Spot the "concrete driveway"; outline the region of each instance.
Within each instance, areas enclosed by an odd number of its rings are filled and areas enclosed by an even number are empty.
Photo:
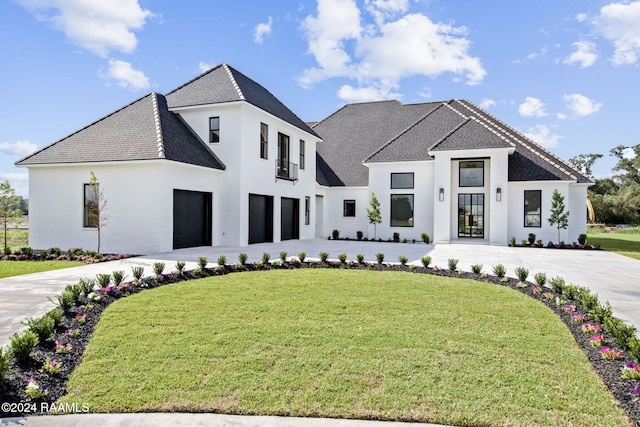
[[[211,266],[215,263],[219,255],[226,255],[228,264],[236,263],[239,252],[247,252],[249,263],[260,260],[264,251],[270,253],[272,260],[278,259],[280,251],[286,251],[290,257],[304,250],[309,258],[318,260],[320,252],[328,252],[330,259],[336,259],[339,253],[347,253],[348,259],[355,259],[358,253],[362,253],[368,261],[375,261],[377,253],[384,253],[386,262],[396,263],[399,255],[407,256],[411,264],[420,265],[420,258],[425,255],[432,256],[432,264],[446,268],[448,258],[459,259],[458,268],[469,272],[472,264],[483,264],[485,271],[491,273],[493,266],[501,262],[506,267],[508,275],[515,276],[514,269],[520,265],[530,270],[530,280],[536,272],[544,272],[548,277],[561,276],[566,282],[587,287],[599,295],[601,301],[610,301],[615,316],[640,328],[640,261],[603,251],[562,250],[523,248],[466,244],[441,244],[437,245],[389,243],[385,242],[332,241],[321,239],[308,240],[258,244],[242,247],[203,247],[178,250],[171,252],[9,278],[0,279],[0,347],[8,344],[13,333],[25,329],[21,322],[28,317],[40,316],[55,306],[48,300],[56,296],[69,284],[74,284],[82,277],[94,277],[99,273],[110,273],[116,270],[123,270],[131,277],[131,266],[145,266],[145,274],[152,274],[152,264],[157,261],[165,261],[167,272],[175,270],[175,260],[187,261],[187,269],[193,269],[198,256],[206,256]]]

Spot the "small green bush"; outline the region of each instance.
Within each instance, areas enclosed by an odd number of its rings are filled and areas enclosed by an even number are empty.
[[[51,317],[45,314],[43,317],[37,319],[31,318],[26,319],[23,323],[29,328],[29,331],[33,332],[37,337],[39,342],[43,342],[47,339],[53,334],[55,330],[56,324],[55,320]]]
[[[519,281],[523,282],[527,279],[529,274],[529,270],[523,267],[518,267],[514,270],[516,275],[516,276],[519,280]]]
[[[345,253],[341,253],[338,255],[338,259],[342,264],[346,263],[347,258],[347,254]]]
[[[621,320],[615,317],[609,317],[604,320],[604,326],[607,331],[615,338],[616,342],[620,347],[627,348],[627,343],[631,341],[635,337],[636,331],[636,327],[625,323]]]
[[[493,274],[499,278],[501,278],[505,277],[506,273],[506,269],[504,265],[502,264],[498,264],[492,267]]]
[[[86,278],[80,278],[78,282],[78,286],[82,288],[82,294],[86,296],[94,290],[96,283],[96,281],[92,279]]]
[[[398,232],[394,232],[393,235],[393,241],[397,243],[400,242],[400,233]]]
[[[627,346],[630,356],[634,359],[636,363],[640,363],[640,339],[634,337],[627,342]]]
[[[570,300],[576,301],[575,300],[577,299],[578,295],[578,287],[570,284],[571,285],[564,285],[562,291],[562,295]]]
[[[482,271],[483,264],[474,264],[472,265],[471,266],[472,272],[476,274],[480,274]]]
[[[451,258],[447,260],[449,270],[454,271],[458,270],[457,269],[457,265],[459,261],[460,260],[453,258]]]
[[[587,234],[581,233],[578,238],[578,243],[582,245],[585,245],[587,241]]]
[[[529,233],[528,236],[528,242],[531,246],[532,245],[535,243],[536,239],[536,235],[533,233]]]
[[[0,389],[4,383],[7,374],[9,370],[8,354],[5,352],[3,348],[0,348]]]
[[[246,263],[248,259],[248,254],[246,253],[239,253],[238,258],[238,262],[242,265],[246,264]]]
[[[62,319],[63,314],[61,310],[59,308],[55,308],[44,314],[54,320],[54,328],[58,326],[60,323]]]
[[[63,313],[67,314],[75,304],[75,298],[73,292],[69,291],[65,291],[60,294],[56,295],[54,303],[58,306]]]
[[[332,232],[332,236],[333,240],[338,240],[340,236],[340,231],[336,229],[335,228]]]
[[[515,236],[512,236],[510,239],[510,246],[515,247],[516,245],[516,240]]]
[[[430,242],[430,237],[428,233],[421,233],[421,237],[422,241],[426,244],[429,244]]]
[[[134,266],[132,267],[131,268],[133,277],[137,280],[140,280],[143,275],[144,271],[144,267],[140,266]]]
[[[20,334],[15,333],[11,338],[11,353],[17,363],[24,364],[29,361],[30,357],[29,356],[38,339],[37,335],[31,331],[27,330]]]
[[[227,260],[225,255],[219,255],[217,259],[217,265],[220,267],[224,267],[226,264]]]
[[[197,263],[201,270],[202,271],[204,271],[208,262],[208,258],[206,257],[202,257],[202,256],[197,258]]]
[[[307,255],[305,251],[302,251],[298,253],[298,258],[301,263],[305,262]]]
[[[185,261],[178,260],[175,264],[176,269],[178,272],[178,273],[182,274],[186,264]]]
[[[607,300],[604,304],[600,303],[595,307],[592,310],[588,311],[589,316],[597,323],[603,324],[606,320],[612,316],[612,310],[609,302]]]
[[[364,255],[362,253],[358,253],[356,256],[356,261],[357,259],[358,264],[364,264]]]
[[[544,246],[543,245],[543,243],[541,239],[539,239],[536,241],[536,245],[540,247]]]
[[[268,265],[271,256],[270,253],[264,252],[263,253],[261,258],[261,262],[266,265],[267,263]]]
[[[284,263],[286,261],[288,254],[286,251],[280,251],[279,253],[279,257],[280,261]]]
[[[153,270],[156,275],[161,275],[163,272],[165,268],[165,263],[161,262],[154,262],[152,266]]]
[[[83,288],[83,287],[78,284],[73,284],[75,285],[68,285],[65,287],[65,291],[71,292],[73,295],[73,305],[75,305],[78,303],[80,295],[82,294]]]
[[[432,260],[431,256],[426,255],[421,258],[421,262],[425,268],[428,268]]]
[[[363,236],[363,232],[361,231],[357,231],[356,233],[356,237],[358,241],[362,240]]]
[[[382,253],[378,253],[375,255],[378,264],[382,264],[384,260],[384,254]]]
[[[324,263],[326,263],[328,259],[329,255],[329,253],[325,252],[320,252],[319,255],[320,261]]]
[[[560,277],[555,277],[550,280],[550,281],[552,288],[552,289],[555,293],[562,294],[564,289],[565,283],[564,279]]]
[[[115,284],[116,286],[122,283],[125,277],[125,272],[121,270],[117,270],[112,272],[114,286]]]
[[[535,283],[539,286],[543,286],[546,284],[547,278],[545,273],[541,272],[534,274],[534,279]]]
[[[398,260],[403,266],[407,264],[408,260],[408,258],[404,255],[400,255],[399,257],[398,255]]]

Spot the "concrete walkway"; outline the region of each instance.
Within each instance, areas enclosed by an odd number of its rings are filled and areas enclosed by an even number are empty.
[[[219,255],[226,255],[228,264],[236,263],[238,254],[242,252],[247,253],[249,262],[259,261],[264,251],[271,255],[271,260],[278,260],[280,251],[286,251],[289,257],[296,256],[300,251],[305,251],[309,259],[319,259],[319,252],[329,252],[329,259],[336,259],[339,253],[347,253],[348,258],[354,260],[359,252],[369,261],[375,262],[377,253],[384,253],[386,262],[396,263],[400,255],[407,256],[411,264],[420,265],[421,256],[428,255],[432,256],[432,264],[446,268],[448,258],[459,259],[458,268],[469,272],[471,264],[482,264],[484,271],[491,273],[493,266],[501,262],[507,269],[507,275],[515,277],[514,268],[522,266],[530,270],[529,280],[533,280],[533,275],[538,272],[545,272],[548,278],[559,276],[564,278],[566,282],[587,287],[599,295],[601,301],[610,301],[615,316],[640,328],[640,261],[604,251],[539,249],[467,244],[444,244],[434,245],[375,242],[339,241],[319,239],[307,240],[293,240],[280,243],[266,243],[240,247],[203,247],[178,250],[171,252],[1,279],[0,286],[0,346],[8,345],[12,334],[26,328],[22,323],[27,317],[41,316],[55,306],[49,299],[62,292],[66,285],[77,283],[81,277],[94,278],[97,273],[111,273],[116,270],[123,270],[131,278],[131,266],[145,266],[145,275],[153,274],[152,265],[160,260],[166,264],[165,272],[175,271],[175,260],[187,261],[186,269],[195,269],[198,256],[208,257],[209,266],[214,266]]]

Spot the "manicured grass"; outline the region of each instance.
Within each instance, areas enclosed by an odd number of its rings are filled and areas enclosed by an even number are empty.
[[[589,233],[587,241],[588,244],[599,244],[602,249],[636,259],[640,260],[640,234],[634,233],[628,233],[617,231],[616,232],[604,233]]]
[[[69,261],[0,261],[0,278],[22,275],[66,268],[84,265],[84,263]]]
[[[63,402],[84,402],[95,412],[187,411],[424,421],[455,425],[564,426],[606,425],[627,426],[631,425],[560,320],[545,306],[511,289],[476,281],[394,272],[301,269],[235,274],[196,280],[146,291],[115,302],[106,309],[85,352],[83,361],[72,375]]]

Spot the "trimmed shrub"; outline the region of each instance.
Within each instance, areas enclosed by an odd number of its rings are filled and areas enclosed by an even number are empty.
[[[428,233],[421,233],[421,237],[422,241],[426,244],[429,244],[430,242],[430,237]]]
[[[225,255],[220,255],[217,259],[217,264],[219,267],[223,267],[227,264],[226,263],[227,260]]]
[[[140,266],[135,266],[131,267],[133,277],[137,280],[140,280],[144,272],[144,267]]]
[[[426,255],[421,258],[421,261],[424,267],[427,268],[428,268],[432,260],[431,256]]]
[[[154,262],[152,268],[153,266],[153,270],[156,275],[161,275],[163,272],[165,268],[165,263],[161,262]]]
[[[501,279],[506,276],[506,270],[505,266],[501,264],[496,264],[498,265],[493,266],[492,270],[494,275]]]
[[[65,314],[69,312],[71,308],[75,305],[75,299],[74,294],[70,291],[65,291],[60,294],[56,295],[54,303],[56,303],[59,309]]]
[[[512,236],[510,239],[510,246],[515,247],[516,245],[516,240],[515,236]]]
[[[400,242],[400,233],[398,232],[394,232],[393,235],[393,241],[397,243]]]
[[[208,262],[208,261],[207,257],[198,257],[197,259],[197,263],[200,269],[204,272],[205,269]]]
[[[55,308],[44,314],[54,320],[54,328],[58,326],[60,323],[62,319],[63,314],[61,310],[59,308]]]
[[[585,245],[587,240],[587,234],[581,233],[578,238],[578,243],[582,245]]]
[[[514,271],[519,281],[523,282],[527,279],[529,274],[529,270],[523,267],[517,267]]]
[[[338,240],[340,236],[340,231],[336,229],[335,228],[332,232],[332,236],[333,240]]]
[[[480,274],[482,271],[483,264],[474,264],[470,266],[472,267],[471,268],[472,272],[476,274]]]
[[[327,252],[320,252],[319,255],[320,261],[324,263],[326,263],[329,256],[329,253]]]
[[[552,288],[553,291],[559,294],[562,294],[564,289],[565,283],[564,279],[560,277],[555,277],[550,280],[550,281]]]
[[[347,258],[347,254],[345,253],[340,253],[338,256],[339,261],[343,264],[346,263]]]
[[[384,260],[384,254],[382,253],[378,253],[375,255],[378,264],[382,264]]]
[[[457,269],[457,265],[459,261],[460,260],[453,258],[451,258],[447,260],[449,270],[454,271],[458,270]]]
[[[615,317],[609,317],[604,320],[604,327],[610,334],[614,336],[616,342],[620,347],[627,348],[627,344],[633,339],[635,338],[636,331],[636,327],[632,325],[628,325],[621,320]]]
[[[97,282],[93,279],[84,278],[80,278],[78,282],[78,286],[82,288],[82,294],[87,295],[93,291],[95,287],[96,283]]]
[[[562,290],[562,295],[567,298],[574,301],[577,299],[579,291],[577,286],[573,285],[569,284],[571,285],[565,285]]]
[[[175,264],[176,269],[180,275],[181,274],[182,274],[186,264],[184,261],[178,260]]]
[[[286,262],[286,261],[288,254],[286,251],[281,251],[279,254],[280,259],[283,263]]]
[[[36,334],[30,331],[25,331],[21,334],[14,334],[11,338],[11,353],[14,358],[18,364],[24,364],[28,362],[30,358],[29,356],[33,348],[37,342],[38,338]]]
[[[399,257],[398,255],[398,261],[404,266],[408,262],[408,258],[404,255],[400,255]]]
[[[267,264],[269,263],[270,257],[270,253],[264,252],[263,253],[261,258],[261,262],[266,265]]]
[[[242,265],[246,264],[246,263],[248,259],[248,254],[246,253],[239,253],[238,258],[238,262]]]
[[[307,255],[305,251],[302,251],[298,253],[298,258],[301,263],[306,261]]]
[[[0,348],[0,387],[2,386],[5,380],[7,374],[9,370],[8,355],[4,350],[3,348]]]
[[[26,319],[23,323],[29,328],[29,331],[33,332],[37,337],[39,342],[43,342],[47,339],[53,334],[55,330],[56,324],[55,320],[51,317],[46,314],[42,317],[37,319],[31,318]]]
[[[125,277],[125,272],[121,270],[117,270],[112,272],[113,280],[114,285],[116,286],[122,283]]]
[[[357,259],[358,264],[364,264],[364,255],[362,253],[358,253],[356,256],[356,261]]]
[[[363,236],[363,232],[362,231],[358,231],[357,230],[356,235],[357,240],[362,240]]]
[[[539,286],[543,286],[546,284],[547,278],[545,273],[539,272],[534,275],[534,279],[535,283]]]
[[[107,274],[97,274],[96,277],[97,282],[99,286],[99,287],[104,288],[108,287],[110,285],[111,281],[111,275]]]
[[[528,242],[531,246],[532,245],[535,243],[536,239],[536,235],[533,233],[529,233],[528,236]]]

